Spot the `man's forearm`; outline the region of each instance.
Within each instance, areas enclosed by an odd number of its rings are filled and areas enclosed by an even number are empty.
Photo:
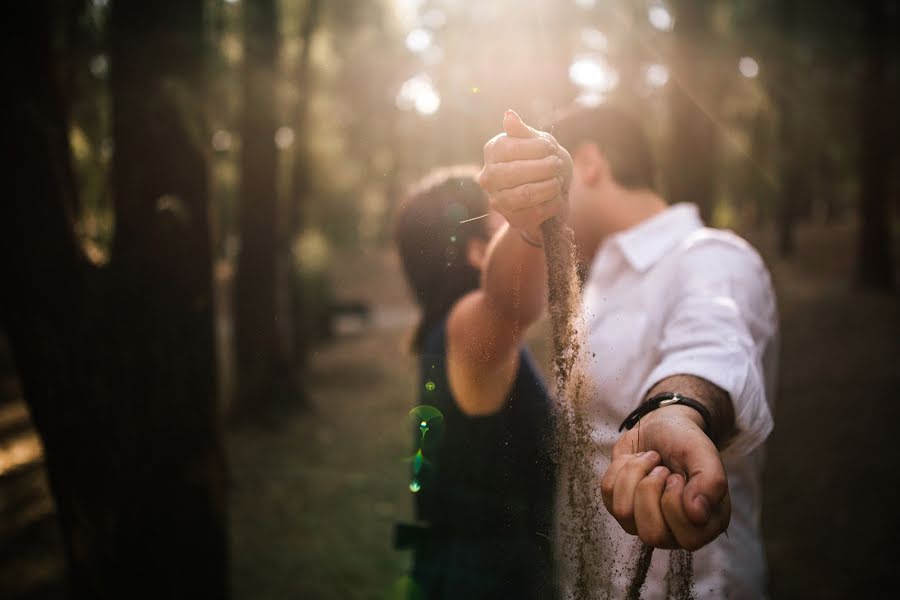
[[[652,387],[648,394],[648,398],[664,392],[676,392],[691,398],[704,405],[710,413],[711,425],[710,437],[717,447],[724,445],[733,434],[735,421],[733,404],[729,394],[724,390],[702,378],[690,375],[675,375],[662,380]],[[697,411],[688,407],[674,405],[670,407],[679,409],[696,421],[702,428],[704,425],[702,418]]]
[[[517,230],[505,225],[492,240],[483,272],[482,288],[492,309],[497,311],[505,318],[524,328],[539,318],[543,311],[546,301],[546,267],[542,249],[531,245],[524,241]]]

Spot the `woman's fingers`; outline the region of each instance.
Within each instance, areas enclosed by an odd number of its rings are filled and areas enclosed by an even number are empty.
[[[660,463],[660,456],[655,450],[643,453],[634,455],[620,468],[610,489],[609,483],[606,484],[607,494],[611,496],[611,513],[625,530],[632,534],[638,534],[634,517],[635,505],[635,497],[638,485]],[[601,481],[601,494],[605,485]]]
[[[668,527],[662,513],[661,500],[667,479],[671,472],[664,466],[660,465],[654,468],[637,486],[634,501],[634,518],[637,534],[643,542],[652,547],[670,549],[679,547],[677,542]]]

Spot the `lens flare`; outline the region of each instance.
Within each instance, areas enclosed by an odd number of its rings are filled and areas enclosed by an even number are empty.
[[[437,446],[442,433],[444,418],[440,410],[430,405],[419,405],[410,411],[409,418],[418,431],[417,442],[417,449],[414,455],[409,459],[411,473],[410,482],[408,486],[411,493],[418,493],[423,487],[423,476],[427,476],[427,469],[431,464],[426,456],[426,452],[433,452]]]

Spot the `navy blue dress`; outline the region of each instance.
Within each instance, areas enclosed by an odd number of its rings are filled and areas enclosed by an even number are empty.
[[[429,332],[421,354],[420,403],[436,407],[443,415],[443,421],[426,433],[424,443],[416,430],[416,447],[422,444],[425,462],[418,479],[422,487],[415,497],[416,516],[422,528],[414,544],[413,580],[418,590],[416,597],[431,600],[544,599],[553,595],[550,541],[554,491],[554,465],[550,459],[551,410],[549,397],[527,350],[520,351],[520,365],[505,404],[498,413],[487,416],[467,416],[459,409],[449,388],[446,367],[446,321],[442,321]]]

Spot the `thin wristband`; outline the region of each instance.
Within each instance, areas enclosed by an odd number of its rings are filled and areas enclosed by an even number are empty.
[[[679,404],[687,406],[699,412],[704,422],[704,433],[711,438],[712,432],[712,418],[708,409],[702,404],[695,400],[674,392],[668,392],[659,394],[649,399],[642,404],[630,414],[626,418],[620,426],[619,431],[626,429],[631,430],[643,416],[663,406],[674,404]]]
[[[523,241],[524,241],[529,245],[536,248],[543,248],[543,244],[529,237],[523,230],[519,229],[519,234]]]

